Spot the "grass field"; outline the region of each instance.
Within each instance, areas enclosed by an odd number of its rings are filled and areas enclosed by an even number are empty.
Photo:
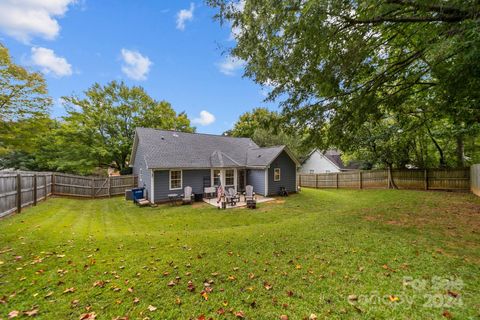
[[[204,319],[239,319],[279,319],[283,314],[290,319],[328,318],[423,319],[477,319],[480,315],[480,199],[470,194],[381,190],[305,190],[300,194],[261,205],[257,210],[238,209],[221,211],[204,204],[176,207],[139,208],[120,198],[93,200],[51,199],[19,214],[0,220],[0,318],[7,319],[9,313],[25,319],[30,313],[41,319],[91,319],[95,313],[97,319]]]

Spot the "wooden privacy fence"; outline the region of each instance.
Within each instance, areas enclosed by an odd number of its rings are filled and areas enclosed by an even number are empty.
[[[480,196],[480,164],[476,164],[471,167],[471,175],[470,173],[471,181],[471,191],[475,194],[479,196]]]
[[[470,168],[461,168],[459,169],[410,169],[386,170],[355,171],[335,173],[307,174],[299,174],[299,184],[301,187],[322,188],[332,188],[385,189],[391,188],[425,190],[455,190],[466,191],[470,190]]]
[[[22,208],[30,205],[34,205],[52,195],[95,198],[106,197],[117,195],[123,195],[125,190],[133,187],[137,185],[137,179],[134,175],[107,177],[109,178],[88,177],[58,173],[32,172],[8,172],[4,173],[0,172],[0,217],[7,215],[14,212],[21,212]]]

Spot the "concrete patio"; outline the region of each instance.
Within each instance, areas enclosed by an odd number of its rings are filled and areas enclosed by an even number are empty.
[[[227,204],[227,209],[229,209],[241,207],[245,207],[246,205],[245,199],[244,196],[240,196],[240,201],[236,203],[235,207],[230,205],[231,204]],[[255,196],[257,204],[275,200],[274,198],[270,198],[259,195]],[[216,207],[220,207],[220,203],[217,203],[217,198],[213,198],[209,199],[204,198],[203,201],[211,205]]]

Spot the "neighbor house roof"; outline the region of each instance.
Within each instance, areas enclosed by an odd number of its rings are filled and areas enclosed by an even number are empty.
[[[347,165],[344,164],[341,158],[341,152],[335,149],[330,149],[323,152],[317,149],[315,149],[308,155],[307,160],[311,155],[312,154],[317,151],[321,154],[326,158],[340,170],[355,170],[359,169],[360,165],[360,163],[356,162],[351,162]]]
[[[141,150],[148,169],[175,168],[247,167],[267,167],[281,152],[285,150],[297,165],[298,162],[288,149],[284,146],[261,148],[257,145],[249,138],[242,138],[205,134],[188,133],[146,128],[137,128],[136,131],[134,145],[132,149],[132,167],[137,150]]]

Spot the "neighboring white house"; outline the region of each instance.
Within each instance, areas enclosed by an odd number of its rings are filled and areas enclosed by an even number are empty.
[[[314,149],[307,157],[302,164],[300,171],[302,173],[321,173],[338,172],[356,170],[358,169],[358,164],[345,166],[341,159],[341,153],[336,150],[328,150],[322,153],[319,149]]]

